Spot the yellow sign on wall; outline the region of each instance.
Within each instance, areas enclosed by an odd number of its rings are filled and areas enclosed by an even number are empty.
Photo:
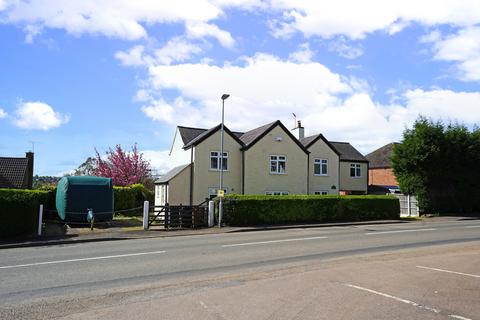
[[[225,191],[224,190],[220,190],[220,188],[217,192],[217,196],[220,197],[224,197],[225,193]]]

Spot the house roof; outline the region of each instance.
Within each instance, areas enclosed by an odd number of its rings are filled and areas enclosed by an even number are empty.
[[[368,162],[368,160],[357,150],[349,143],[347,142],[330,142],[334,149],[336,149],[340,156],[340,161],[345,161],[364,162]]]
[[[186,144],[184,145],[183,149],[188,149],[193,146],[196,145],[204,140],[209,137],[216,132],[221,129],[221,124],[220,124],[216,126],[207,130],[206,130],[195,137]],[[243,142],[241,141],[239,137],[240,133],[236,132],[235,133],[231,131],[225,126],[224,125],[224,129],[227,134],[228,134],[241,145],[243,146]]]
[[[299,140],[282,124],[280,120],[267,124],[249,131],[243,134],[240,138],[244,145],[243,151],[248,149],[260,140],[272,130],[276,127],[279,126],[305,153],[310,153]]]
[[[163,175],[158,179],[155,182],[155,184],[163,184],[167,183],[176,176],[181,173],[184,169],[188,168],[191,164],[185,164],[176,167],[172,169],[164,175]]]
[[[386,145],[385,145],[378,149],[366,155],[366,157],[369,161],[369,167],[372,168],[389,168],[391,167],[390,158],[392,154],[394,146],[399,143],[390,143]]]
[[[26,188],[26,176],[28,173],[28,158],[1,157],[0,158],[0,188]]]
[[[326,143],[337,155],[341,155],[340,154],[325,137],[321,134],[316,134],[318,135],[308,136],[310,137],[301,138],[300,141],[307,149],[320,139]]]
[[[184,145],[186,145],[191,141],[206,131],[208,130],[206,129],[189,127],[179,126],[178,125],[178,129]]]

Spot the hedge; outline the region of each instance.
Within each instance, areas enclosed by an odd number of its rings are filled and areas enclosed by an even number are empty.
[[[154,200],[154,193],[146,188],[141,184],[136,184],[125,187],[114,186],[114,211],[126,210],[134,208],[143,207],[143,201],[148,200],[152,205]],[[141,209],[131,212],[125,212],[122,214],[129,215],[142,214],[142,210]]]
[[[392,196],[374,196],[370,195],[364,196],[319,196],[301,195],[279,196],[247,195],[227,195],[224,200],[224,220],[227,225],[251,225],[297,223],[341,221],[354,221],[388,219],[400,219],[400,209],[399,200]]]
[[[0,189],[0,238],[24,235],[33,235],[36,230],[38,222],[38,212],[39,204],[48,203],[49,199],[49,192],[40,190]]]

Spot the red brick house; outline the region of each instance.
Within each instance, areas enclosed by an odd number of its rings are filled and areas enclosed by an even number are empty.
[[[369,189],[369,193],[380,193],[399,192],[399,186],[391,166],[390,159],[393,151],[393,147],[399,143],[390,143],[366,155],[369,162],[368,179]]]

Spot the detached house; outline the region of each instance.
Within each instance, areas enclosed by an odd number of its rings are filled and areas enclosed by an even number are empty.
[[[224,182],[225,193],[277,195],[300,194],[315,194],[366,193],[367,183],[368,161],[348,143],[331,143],[321,134],[304,138],[304,129],[299,121],[297,127],[290,132],[279,120],[245,132],[234,132],[225,127],[224,144],[224,152],[221,156],[220,146],[221,125],[208,129],[204,129],[178,126],[174,138],[171,151],[172,162],[180,164],[156,181],[155,205],[172,204],[200,204],[207,198],[216,196],[219,185],[220,160],[223,156]]]

